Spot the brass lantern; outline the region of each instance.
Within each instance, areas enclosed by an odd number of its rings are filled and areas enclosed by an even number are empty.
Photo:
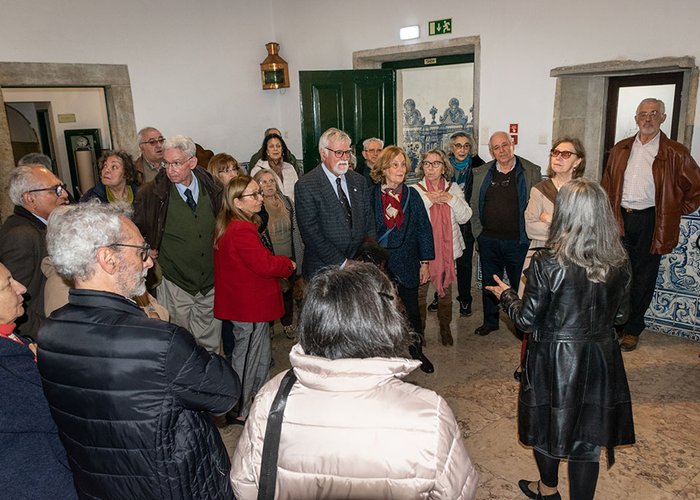
[[[261,70],[262,86],[263,89],[268,89],[289,88],[289,79],[288,66],[287,62],[278,55],[279,48],[279,44],[275,42],[268,42],[265,46],[269,54],[260,65]]]

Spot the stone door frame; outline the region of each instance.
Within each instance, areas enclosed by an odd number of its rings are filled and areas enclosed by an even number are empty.
[[[133,103],[128,67],[124,65],[5,62],[0,62],[0,88],[5,87],[49,88],[54,87],[100,87],[104,88],[112,144],[114,149],[133,150],[136,132]],[[0,91],[0,193],[0,220],[4,220],[13,211],[13,205],[6,194],[9,175],[14,166],[9,126],[5,110],[4,100]]]
[[[690,149],[693,137],[698,85],[698,71],[694,57],[667,57],[642,61],[619,60],[553,68],[549,76],[557,78],[555,95],[552,138],[569,135],[581,138],[587,150],[593,153],[588,155],[585,176],[595,180],[600,180],[603,169],[604,142],[608,85],[610,77],[638,75],[673,72],[683,72],[683,86],[681,94],[681,110],[677,140]]]

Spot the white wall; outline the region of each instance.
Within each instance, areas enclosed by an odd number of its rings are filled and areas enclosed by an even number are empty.
[[[548,75],[553,67],[619,59],[641,60],[665,56],[693,56],[700,61],[700,31],[696,27],[700,12],[700,1],[680,0],[665,3],[654,0],[590,0],[586,3],[572,0],[504,0],[500,2],[451,0],[428,2],[413,0],[356,0],[352,3],[328,0],[167,0],[104,2],[73,0],[67,3],[48,0],[4,0],[0,20],[0,60],[13,61],[128,64],[131,79],[137,127],[154,124],[167,135],[184,132],[215,151],[229,151],[244,162],[260,146],[262,131],[272,124],[289,133],[289,148],[301,155],[298,70],[351,69],[353,51],[399,45],[398,30],[404,25],[421,24],[421,42],[444,38],[427,36],[427,21],[452,17],[454,37],[480,35],[482,44],[480,128],[494,131],[516,121],[520,126],[518,153],[542,164],[549,147],[536,144],[540,135],[551,136],[555,80]],[[266,55],[264,44],[273,40],[280,43],[281,55],[290,63],[291,88],[284,91],[261,91],[258,65]],[[693,155],[700,158],[700,141],[694,140]]]
[[[131,81],[137,129],[147,125],[158,126],[165,135],[188,134],[201,144],[218,151],[228,151],[245,161],[258,149],[264,129],[271,123],[279,120],[279,107],[274,95],[265,94],[260,85],[259,64],[266,56],[265,43],[273,40],[269,1],[192,0],[122,0],[115,2],[84,0],[57,2],[50,0],[4,0],[0,9],[0,61],[127,64]]]
[[[481,36],[481,69],[480,128],[491,132],[508,127],[513,121],[520,124],[518,153],[541,164],[545,162],[549,145],[537,145],[540,134],[551,139],[555,82],[549,75],[551,68],[617,59],[643,60],[666,56],[694,56],[700,64],[700,30],[696,27],[700,16],[700,3],[696,0],[675,0],[671,3],[652,0],[591,0],[584,2],[573,0],[503,0],[499,2],[451,0],[428,2],[418,0],[392,1],[357,0],[327,15],[322,14],[328,0],[275,1],[275,14],[289,29],[277,28],[277,38],[294,72],[293,87],[298,87],[298,70],[333,69],[351,69],[352,52],[411,43],[434,41],[446,37]],[[299,133],[300,116],[297,95],[281,96],[282,126]],[[429,20],[453,18],[453,35],[427,36],[427,25]],[[398,28],[419,23],[422,38],[409,42],[399,42]],[[290,147],[295,151],[300,149],[301,141],[298,135],[290,139]],[[700,159],[700,140],[695,138],[692,150],[695,157]],[[488,157],[486,148],[480,146],[480,155]],[[700,114],[696,118],[696,126],[700,124]],[[487,142],[488,138],[481,137],[480,142]]]

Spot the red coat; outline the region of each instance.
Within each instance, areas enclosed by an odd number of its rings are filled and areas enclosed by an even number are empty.
[[[293,272],[292,260],[285,256],[275,256],[264,246],[258,234],[256,225],[248,221],[232,220],[214,250],[215,287],[214,316],[219,319],[243,322],[263,322],[276,320],[283,316],[284,308],[279,278],[288,278]]]

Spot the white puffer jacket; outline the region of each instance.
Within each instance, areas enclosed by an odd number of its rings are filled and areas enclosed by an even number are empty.
[[[474,499],[479,476],[467,453],[454,416],[444,399],[434,392],[402,381],[404,377],[420,365],[419,361],[396,358],[347,359],[333,360],[305,355],[300,345],[295,345],[289,356],[298,380],[289,395],[284,415],[279,452],[276,499],[323,498],[377,498],[410,499],[419,498]],[[269,410],[284,373],[281,373],[265,385],[257,395],[233,457],[231,479],[236,497],[243,500],[257,498],[262,449]]]

